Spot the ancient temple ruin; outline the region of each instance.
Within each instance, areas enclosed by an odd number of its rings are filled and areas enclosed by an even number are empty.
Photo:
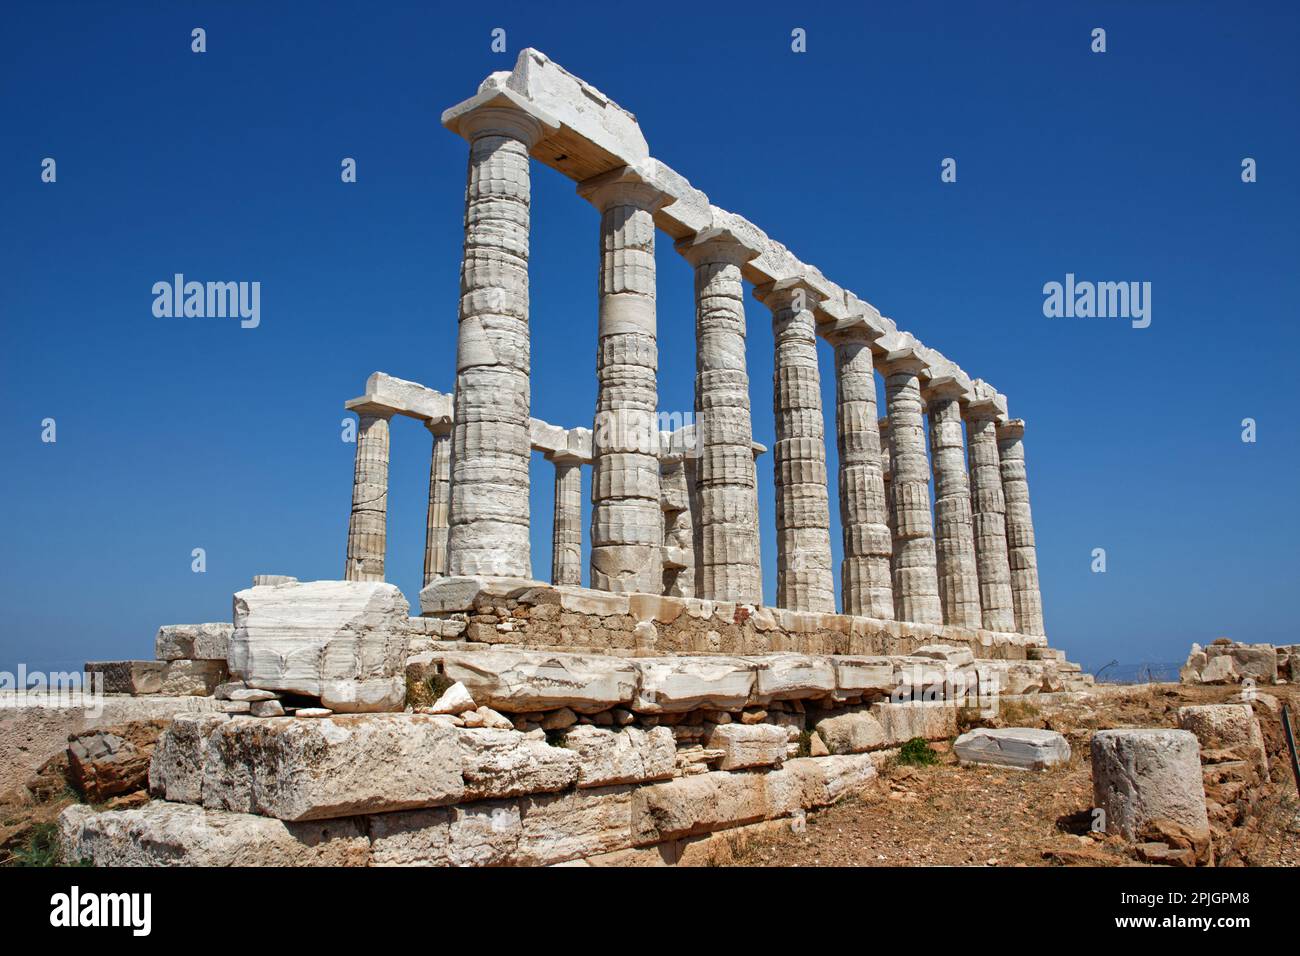
[[[758,480],[746,367],[743,283],[771,310],[775,390],[776,564],[775,608],[819,614],[836,613],[825,444],[817,354],[819,336],[834,348],[842,555],[839,571],[844,615],[1019,636],[1041,646],[1044,630],[1021,420],[1009,418],[1006,398],[915,337],[742,217],[712,204],[680,174],[653,158],[633,115],[535,50],[525,50],[512,72],[489,75],[476,95],[445,112],[442,123],[470,144],[454,395],[376,373],[348,407],[360,416],[345,576],[350,580],[383,580],[389,417],[419,417],[433,432],[424,593],[425,612],[446,610],[442,596],[462,578],[530,580],[529,455],[538,450],[556,465],[552,584],[576,587],[581,580],[580,467],[592,467],[589,578],[592,590],[617,594],[657,594],[755,606],[762,605]],[[534,158],[576,180],[578,194],[601,210],[597,394],[592,427],[557,428],[530,417],[528,294],[530,167]],[[661,229],[695,272],[697,369],[694,425],[672,433],[657,430],[655,239]],[[885,379],[884,418],[879,418],[876,372]]]

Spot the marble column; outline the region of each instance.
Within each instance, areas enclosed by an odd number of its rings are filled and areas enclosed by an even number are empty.
[[[927,455],[919,374],[926,364],[907,347],[885,355],[880,367],[886,383],[892,477],[895,558],[894,591],[897,618],[904,621],[939,624],[943,621],[939,599],[929,481],[930,471]]]
[[[677,597],[696,597],[695,532],[686,455],[679,443],[669,448],[661,461],[661,501],[664,525],[664,561],[662,594]]]
[[[835,613],[835,603],[829,532],[829,515],[824,433],[813,308],[818,300],[817,293],[800,279],[768,285],[756,292],[772,311],[775,346],[774,381],[774,407],[776,423],[774,458],[777,522],[777,606],[801,611]]]
[[[745,348],[746,332],[741,264],[756,255],[727,233],[711,232],[680,241],[676,247],[693,266],[695,275],[697,369],[695,383],[696,442],[699,457],[696,477],[700,503],[700,536],[702,544],[702,598],[754,604],[761,603],[761,573],[757,535],[756,488],[749,389]]]
[[[971,498],[965,459],[963,424],[959,399],[965,389],[952,378],[933,378],[923,392],[929,411],[929,432],[934,485],[937,574],[940,600],[944,623],[969,628],[980,628],[982,617],[974,539]]]
[[[581,555],[582,541],[581,518],[581,460],[573,456],[557,454],[548,456],[555,467],[552,569],[552,584],[581,586]]]
[[[887,525],[891,542],[889,563],[891,578],[891,593],[893,576],[895,572],[897,551],[894,520],[894,506],[892,480],[892,465],[890,452],[888,418],[882,417],[877,421],[881,444],[881,465],[886,507]],[[891,608],[889,619],[893,619],[895,611]]]
[[[353,493],[348,533],[344,579],[352,581],[384,581],[389,457],[389,421],[392,411],[375,408],[354,408],[359,418],[357,430]]]
[[[1005,507],[995,423],[999,413],[990,401],[981,399],[968,404],[965,410],[973,512],[973,521],[983,625],[985,629],[1003,632],[1014,632],[1016,626],[1007,548],[1005,521]]]
[[[892,542],[887,509],[872,354],[868,336],[858,331],[835,332],[828,338],[834,344],[837,379],[837,407],[836,418],[839,465],[840,514],[843,542],[841,581],[843,613],[886,620],[894,619],[894,606],[891,568]]]
[[[1014,611],[1017,633],[1044,637],[1045,633],[1036,558],[1036,549],[1027,482],[1023,444],[1024,420],[1014,419],[997,427],[996,432],[1005,505],[1006,534]]]
[[[662,588],[662,523],[658,453],[656,288],[654,211],[665,198],[653,187],[640,181],[635,171],[626,166],[579,185],[579,192],[601,211],[599,289],[598,385],[592,444],[593,463],[590,586],[597,590],[659,594]]]
[[[453,129],[469,141],[463,264],[461,272],[448,541],[448,574],[531,577],[529,522],[530,410],[530,358],[528,272],[530,209],[529,149],[542,137],[541,123],[517,109],[486,104],[460,116]]]
[[[423,584],[427,586],[435,579],[447,574],[448,515],[450,506],[451,446],[451,435],[444,426],[435,427],[425,422],[433,436],[426,531],[426,541]]]

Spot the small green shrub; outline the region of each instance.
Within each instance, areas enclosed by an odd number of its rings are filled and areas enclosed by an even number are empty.
[[[50,867],[62,865],[62,854],[58,824],[53,822],[35,824],[28,833],[22,845],[13,851],[10,863],[14,866],[33,867]]]
[[[939,757],[937,753],[924,738],[914,737],[903,744],[898,753],[897,763],[902,765],[921,766],[932,765],[938,763]]]

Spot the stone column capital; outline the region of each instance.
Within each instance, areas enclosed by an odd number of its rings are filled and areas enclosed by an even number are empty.
[[[804,276],[790,277],[755,287],[753,293],[755,298],[766,305],[774,312],[787,308],[794,308],[800,311],[813,311],[828,296]]]
[[[675,197],[664,192],[655,185],[645,180],[639,170],[631,166],[623,166],[579,183],[577,189],[578,195],[589,201],[601,212],[614,205],[629,205],[652,213],[676,201]]]
[[[558,467],[563,466],[582,465],[590,461],[574,451],[561,450],[559,451],[549,452],[544,455],[545,459]]]
[[[421,419],[422,423],[431,434],[436,438],[446,438],[451,436],[453,428],[452,423],[436,419]]]
[[[996,428],[996,435],[999,441],[1023,439],[1025,424],[1023,419],[1010,419],[999,423]]]
[[[345,408],[361,416],[389,420],[394,415],[398,413],[397,409],[373,401],[366,397],[362,397],[345,402]]]
[[[746,245],[743,239],[727,227],[714,227],[677,241],[673,247],[696,269],[703,264],[714,263],[739,266],[759,256],[761,251]]]
[[[471,142],[484,135],[499,135],[518,140],[531,149],[550,132],[560,129],[559,121],[523,96],[508,88],[488,86],[473,97],[449,109],[442,114],[441,121],[445,127]]]

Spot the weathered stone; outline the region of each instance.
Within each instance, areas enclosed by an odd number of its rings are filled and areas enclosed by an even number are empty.
[[[280,695],[274,691],[260,689],[235,687],[227,692],[224,699],[235,701],[241,701],[254,702],[274,700],[278,699]],[[225,688],[231,685],[220,685]]]
[[[1200,678],[1201,682],[1207,684],[1234,684],[1240,682],[1241,676],[1232,657],[1225,655],[1212,657],[1201,671]]]
[[[481,728],[461,730],[455,736],[460,748],[460,767],[464,782],[463,800],[490,799],[561,790],[571,786],[578,778],[579,756],[563,747],[550,746],[546,741],[530,737],[513,730]]]
[[[476,709],[477,705],[470,693],[463,683],[457,681],[450,686],[432,705],[421,712],[432,714],[443,714],[458,715],[470,710]]]
[[[954,752],[962,763],[985,764],[1010,767],[1025,770],[1043,770],[1069,762],[1071,751],[1068,741],[1059,732],[1029,728],[1009,728],[993,729],[979,728],[958,736],[953,746]]]
[[[705,748],[723,751],[723,756],[718,765],[719,770],[735,770],[755,767],[780,766],[785,760],[788,738],[785,728],[770,724],[747,725],[731,723],[714,726],[705,743]]]
[[[201,803],[203,770],[208,737],[215,728],[232,718],[225,714],[178,714],[160,738],[153,752],[148,771],[149,790],[152,795],[174,802]]]
[[[1262,771],[1267,773],[1268,765],[1267,752],[1258,718],[1249,704],[1216,704],[1180,707],[1177,714],[1179,727],[1195,734],[1203,750],[1231,750],[1252,761]]]
[[[101,803],[116,795],[138,790],[146,786],[150,759],[162,727],[156,723],[131,724],[122,731],[130,739],[105,731],[88,731],[72,737],[68,742],[67,753],[71,781],[88,803]]]
[[[219,660],[224,664],[227,658],[230,638],[233,633],[233,625],[226,623],[207,623],[194,625],[168,625],[160,628],[155,639],[155,655],[157,659],[167,661],[184,659],[193,660]]]
[[[637,788],[633,793],[631,809],[633,842],[643,845],[765,819],[770,816],[764,774],[735,774],[723,771],[715,771]]]
[[[756,668],[755,698],[757,702],[765,704],[776,699],[801,699],[828,696],[836,689],[836,674],[830,658],[788,654],[781,654],[748,659]]]
[[[929,740],[944,740],[956,735],[956,724],[957,708],[951,703],[914,701],[910,703],[876,703],[871,705],[870,714],[876,718],[884,729],[886,746],[897,746],[917,737]]]
[[[672,731],[665,726],[646,730],[630,727],[615,731],[585,725],[571,728],[563,737],[563,747],[576,752],[579,758],[577,784],[579,788],[590,788],[671,778],[675,767],[676,749]]]
[[[855,754],[882,748],[887,745],[885,730],[878,719],[869,712],[861,711],[823,719],[816,722],[816,730],[828,751],[833,754]]]
[[[261,701],[255,701],[250,703],[250,714],[254,717],[262,718],[279,717],[284,716],[286,712],[279,700],[265,700]]]
[[[483,650],[464,653],[448,653],[443,660],[445,674],[449,679],[463,683],[474,699],[506,714],[513,714],[569,707],[578,713],[594,713],[618,704],[630,704],[636,690],[637,672],[633,662],[606,656],[586,656],[571,654]]]
[[[1132,841],[1149,821],[1163,818],[1181,824],[1195,833],[1207,833],[1209,825],[1196,735],[1184,730],[1139,729],[1135,730],[1101,730],[1093,735],[1091,745],[1095,805],[1104,810],[1107,830]]]
[[[839,696],[870,694],[889,694],[896,686],[894,661],[886,657],[859,657],[835,656],[830,659],[835,672],[835,689]]]
[[[409,607],[396,586],[380,582],[344,581],[320,581],[247,589],[234,595],[235,629],[231,642],[230,667],[252,688],[291,692],[320,698],[322,705],[337,712],[400,710],[405,700],[405,660]]]
[[[211,810],[187,804],[155,801],[136,809],[100,812],[79,803],[65,809],[59,819],[65,861],[90,861],[99,866],[193,866],[216,867],[265,866],[366,866],[370,858],[370,844],[358,819],[339,819],[293,824],[265,817]]]
[[[226,660],[221,660],[171,660],[165,664],[160,685],[159,693],[169,696],[211,696],[220,685],[228,679]]]
[[[958,666],[973,664],[975,659],[972,650],[967,646],[940,644],[931,644],[914,649],[910,654],[914,656],[935,659]]]
[[[464,797],[459,732],[430,717],[419,715],[344,715],[315,720],[236,718],[215,727],[209,737],[205,756],[202,792],[205,807],[274,816],[286,820],[320,819],[453,803]]]
[[[161,691],[164,661],[107,661],[103,662],[86,662],[84,669],[88,675],[95,675],[91,679],[101,683],[98,689],[107,694],[124,694],[137,695],[156,694]]]
[[[749,702],[755,688],[757,667],[751,662],[737,658],[711,657],[640,658],[635,663],[640,678],[632,710],[644,713],[682,713],[702,707],[732,710],[741,708]]]

